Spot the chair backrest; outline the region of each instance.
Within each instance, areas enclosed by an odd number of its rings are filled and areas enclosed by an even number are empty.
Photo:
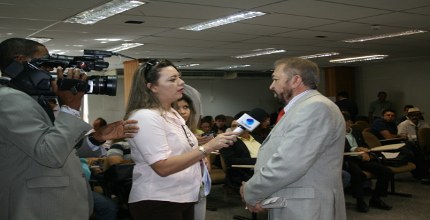
[[[351,127],[353,130],[357,131],[362,132],[367,128],[369,128],[369,126],[365,124],[355,123],[356,124],[352,124]]]
[[[371,148],[375,147],[380,146],[382,145],[378,138],[375,135],[368,131],[364,130],[362,133],[364,140],[369,147],[370,148]]]
[[[418,139],[419,145],[422,150],[428,154],[430,153],[430,128],[420,128],[418,131]]]
[[[366,127],[370,127],[370,125],[368,121],[361,120],[357,120],[354,124],[358,124],[363,126]]]
[[[228,168],[224,159],[222,155],[220,153],[220,158],[222,170],[226,173],[227,173],[227,170]]]

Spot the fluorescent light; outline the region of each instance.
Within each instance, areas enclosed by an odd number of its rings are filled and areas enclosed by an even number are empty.
[[[226,66],[217,68],[215,69],[230,69],[243,68],[251,66],[251,65],[246,64],[243,64],[241,65]]]
[[[306,59],[310,59],[322,57],[326,57],[338,55],[340,54],[336,52],[330,52],[328,53],[324,53],[309,55],[304,56],[300,56],[299,58]]]
[[[131,9],[140,6],[146,3],[138,0],[113,0],[109,2],[89,10],[80,13],[72,17],[65,20],[64,22],[74,23],[87,24],[93,24],[99,21]]]
[[[263,49],[255,50],[258,52],[253,53],[240,55],[234,56],[232,57],[236,58],[240,58],[239,59],[252,57],[266,55],[277,53],[281,53],[286,52],[286,50],[280,49],[269,48],[267,49]]]
[[[183,64],[185,65],[180,65],[176,67],[178,68],[182,68],[191,67],[198,66],[201,64]]]
[[[389,56],[387,55],[368,55],[370,56],[366,56],[354,57],[346,58],[330,60],[329,62],[334,63],[345,63],[358,62],[365,61],[376,60],[383,59]]]
[[[394,37],[409,35],[423,33],[427,32],[428,31],[420,30],[410,30],[402,32],[388,34],[378,35],[364,37],[360,38],[356,38],[352,39],[343,40],[343,42],[352,43],[368,41]]]
[[[27,37],[26,39],[35,41],[42,44],[51,40],[52,40],[52,38],[36,37]]]
[[[94,39],[97,41],[104,41],[113,42],[123,40],[119,38],[100,38],[98,39]]]
[[[219,26],[237,22],[243,20],[249,19],[260,16],[265,15],[266,13],[255,11],[247,11],[235,14],[229,16],[216,19],[192,25],[186,26],[179,28],[180,29],[192,31],[199,31]]]
[[[145,44],[139,43],[125,43],[121,45],[110,49],[108,49],[108,51],[117,52],[125,50],[136,47],[143,45]]]

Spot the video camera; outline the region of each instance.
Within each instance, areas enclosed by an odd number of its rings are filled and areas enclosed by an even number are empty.
[[[88,72],[93,70],[100,71],[109,67],[109,63],[104,61],[104,57],[110,57],[115,54],[109,51],[95,50],[84,50],[84,56],[71,56],[54,54],[38,59],[32,60],[31,63],[35,66],[49,71],[60,66],[64,69],[69,68],[78,68]],[[87,94],[99,94],[112,96],[116,96],[117,82],[117,76],[111,76],[91,75],[86,82],[74,79],[70,79],[65,77],[57,80],[58,89],[63,90],[70,90],[74,92],[84,92]]]

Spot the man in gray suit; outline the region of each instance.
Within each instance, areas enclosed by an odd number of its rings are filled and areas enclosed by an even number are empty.
[[[286,103],[285,114],[262,144],[259,151],[253,177],[241,186],[243,197],[250,211],[257,212],[265,210],[263,204],[265,199],[279,197],[286,200],[286,206],[280,205],[269,209],[269,219],[308,220],[316,219],[335,220],[342,220],[346,219],[344,196],[341,177],[342,161],[343,156],[345,123],[337,106],[331,101],[322,95],[316,90],[319,79],[319,70],[317,65],[310,61],[298,58],[279,59],[275,64],[275,69],[272,75],[272,83],[269,89],[274,92],[277,97]]]
[[[75,146],[80,145],[83,137],[92,127],[79,118],[79,110],[84,92],[57,91],[55,83],[50,82],[51,78],[49,74],[28,64],[31,59],[44,56],[48,52],[45,46],[34,41],[20,38],[11,38],[0,43],[0,69],[2,73],[0,88],[0,169],[2,177],[0,184],[0,219],[16,220],[27,219],[74,219],[78,220],[87,219],[92,211],[92,194],[83,173],[80,161],[76,154]],[[89,140],[101,142],[110,137],[127,132],[123,126],[124,122],[120,122],[101,133],[93,133]],[[45,101],[44,96],[54,92],[62,100],[62,105],[54,124],[54,116],[49,106]],[[86,76],[77,69],[70,69],[67,73],[70,79],[86,81]],[[63,72],[60,68],[58,72],[59,78],[63,77]],[[85,140],[82,145],[87,145]]]

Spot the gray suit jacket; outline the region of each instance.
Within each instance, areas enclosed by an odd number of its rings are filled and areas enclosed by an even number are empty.
[[[346,215],[343,189],[341,179],[341,173],[345,134],[345,122],[337,106],[331,101],[315,90],[311,90],[310,92],[299,98],[278,123],[263,143],[258,154],[254,175],[245,185],[244,193],[245,201],[251,205],[270,197],[282,197],[287,198],[287,207],[283,208],[269,209],[269,219],[308,220],[346,220]]]
[[[70,219],[83,220],[88,219],[92,202],[92,194],[84,177],[80,162],[74,147],[91,128],[91,126],[75,116],[61,112],[56,119],[54,126],[41,106],[32,98],[26,94],[8,87],[0,86],[0,172],[1,176],[0,187],[0,219],[11,220],[44,219],[48,220],[57,219]]]

